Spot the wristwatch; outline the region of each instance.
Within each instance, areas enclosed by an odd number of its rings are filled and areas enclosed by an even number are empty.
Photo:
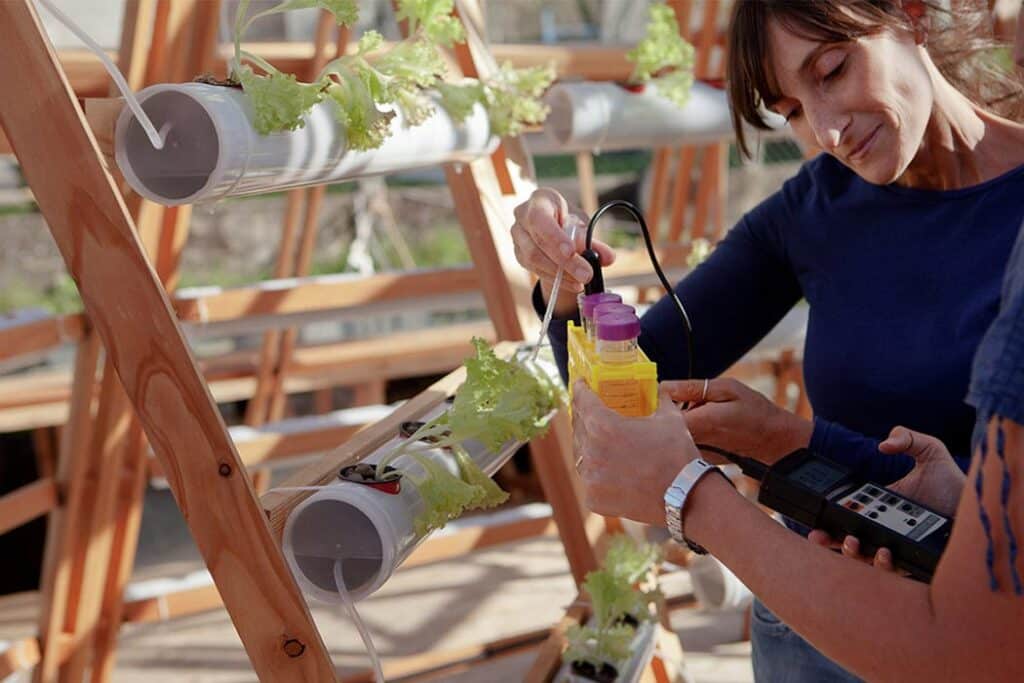
[[[673,540],[686,546],[694,552],[702,555],[707,554],[707,550],[703,547],[687,538],[683,532],[682,515],[688,496],[696,484],[708,473],[716,472],[730,481],[719,468],[700,458],[696,458],[683,467],[672,483],[666,490],[664,497],[667,527]]]

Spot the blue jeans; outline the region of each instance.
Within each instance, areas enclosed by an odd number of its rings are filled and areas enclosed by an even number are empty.
[[[858,683],[862,680],[857,678],[813,648],[807,641],[794,632],[757,599],[753,602],[751,625],[752,661],[755,683]]]

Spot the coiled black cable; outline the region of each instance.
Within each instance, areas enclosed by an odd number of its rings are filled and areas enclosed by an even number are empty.
[[[623,200],[614,200],[601,206],[590,219],[587,229],[584,256],[594,269],[595,277],[591,282],[600,283],[595,291],[603,291],[603,279],[600,275],[600,258],[592,248],[593,234],[597,223],[604,214],[613,209],[622,209],[631,215],[641,228],[647,251],[653,267],[668,296],[672,299],[683,321],[686,339],[687,355],[687,379],[692,379],[694,371],[692,327],[690,319],[682,303],[660,267],[648,227],[640,209],[631,202]]]

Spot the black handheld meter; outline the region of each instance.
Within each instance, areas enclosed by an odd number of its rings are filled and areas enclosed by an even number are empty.
[[[916,579],[929,582],[950,535],[953,520],[880,485],[857,478],[849,468],[805,449],[797,450],[770,466],[713,448],[706,448],[724,455],[738,464],[745,474],[762,481],[757,502],[807,527],[823,529],[836,539],[854,534],[860,541],[862,554],[873,555],[881,546],[891,550],[895,566],[906,571]]]

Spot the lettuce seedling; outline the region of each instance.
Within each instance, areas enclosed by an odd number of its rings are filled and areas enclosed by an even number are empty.
[[[642,578],[661,557],[657,548],[649,544],[638,544],[623,533],[613,536],[600,569],[587,573],[583,587],[590,599],[592,618],[590,626],[570,628],[567,634],[569,646],[563,656],[564,661],[592,664],[598,670],[604,663],[619,667],[630,655],[630,645],[635,634],[634,627],[622,621],[624,617],[631,617],[639,622],[652,619],[649,605],[661,595],[658,589],[646,592],[637,589],[634,584]]]
[[[680,34],[674,10],[665,4],[651,6],[645,35],[632,51],[627,52],[627,59],[635,64],[630,80],[635,83],[650,83],[656,87],[658,94],[672,101],[682,108],[687,102],[693,82],[694,48]]]
[[[454,477],[434,462],[430,472],[438,474],[438,481],[418,486],[427,503],[427,509],[417,522],[417,531],[423,533],[438,528],[467,510],[493,507],[506,501],[508,495],[484,473],[468,454],[463,444],[471,440],[481,442],[494,452],[510,441],[527,441],[546,430],[548,415],[556,408],[564,393],[552,380],[541,373],[534,374],[518,363],[498,358],[484,340],[473,338],[476,356],[465,360],[467,377],[456,393],[455,399],[450,409],[422,426],[377,463],[377,471],[383,471],[403,454],[411,454],[422,467],[426,451],[449,448],[459,469],[459,477]]]
[[[606,663],[618,668],[630,658],[632,641],[635,635],[635,629],[630,625],[621,624],[603,629],[573,625],[566,631],[568,646],[563,656],[564,661],[590,663],[596,670],[600,670]]]

